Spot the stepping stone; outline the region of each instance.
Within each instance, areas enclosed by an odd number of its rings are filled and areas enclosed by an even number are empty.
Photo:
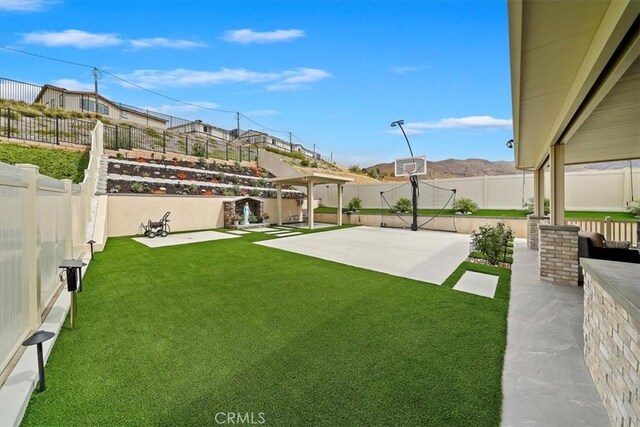
[[[227,233],[236,234],[234,235],[239,235],[250,234],[250,232],[241,230],[229,230],[231,231],[227,231]]]
[[[286,232],[288,233],[280,234],[274,234],[274,236],[279,237],[286,237],[298,235],[304,234],[301,232]]]
[[[274,231],[270,228],[267,228],[265,227],[263,228],[258,228],[248,229],[249,231],[254,232],[258,232],[265,233],[263,232]]]
[[[494,297],[498,281],[498,276],[481,273],[466,271],[453,288],[453,289],[481,296],[492,298]]]
[[[271,231],[265,232],[265,234],[276,234],[287,233],[290,231],[288,230],[275,230]]]

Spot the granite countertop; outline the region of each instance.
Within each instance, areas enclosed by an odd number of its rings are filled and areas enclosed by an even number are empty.
[[[604,290],[610,294],[615,301],[623,307],[636,321],[640,322],[640,264],[628,263],[593,259],[581,258],[580,263],[584,269]]]

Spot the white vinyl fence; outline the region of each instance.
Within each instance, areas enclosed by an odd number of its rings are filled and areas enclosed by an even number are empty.
[[[640,199],[640,171],[636,170],[632,174],[630,168],[615,170],[579,172],[567,172],[565,179],[565,201],[567,210],[616,211],[623,211],[632,197],[632,187],[636,200]],[[483,209],[521,209],[523,202],[533,197],[533,178],[531,174],[424,180],[431,185],[448,189],[456,189],[456,198],[465,197],[472,199]],[[411,198],[411,187],[404,182],[388,182],[377,184],[349,184],[344,186],[343,199],[345,206],[353,196],[361,198],[363,208],[381,208],[380,192],[384,192],[387,200],[392,206],[400,197]],[[431,187],[420,184],[419,208],[442,208],[448,197],[445,191],[438,191]],[[335,185],[316,186],[316,197],[320,198],[324,206],[335,207],[337,203]],[[550,180],[548,174],[545,178],[545,194],[550,195]],[[633,186],[630,180],[633,175]]]
[[[1,256],[0,283],[0,372],[5,368],[22,341],[41,324],[41,316],[56,294],[61,285],[58,266],[63,259],[78,258],[84,253],[87,236],[88,221],[91,216],[91,200],[95,194],[100,155],[102,151],[102,130],[99,122],[92,134],[91,158],[82,184],[74,184],[69,180],[58,180],[41,175],[35,165],[12,166],[0,162],[0,251]]]

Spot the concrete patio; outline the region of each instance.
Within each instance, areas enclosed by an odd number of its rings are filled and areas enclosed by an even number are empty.
[[[358,227],[301,235],[279,240],[262,241],[256,244],[324,259],[371,270],[440,285],[467,257],[469,250],[469,236],[454,233],[427,231],[412,232],[408,230],[362,226]]]
[[[585,364],[583,354],[583,288],[549,284],[538,279],[538,252],[527,248],[525,241],[517,239],[515,244],[508,323],[507,345],[503,375],[503,403],[502,426],[566,426],[571,425],[606,426],[610,423]]]

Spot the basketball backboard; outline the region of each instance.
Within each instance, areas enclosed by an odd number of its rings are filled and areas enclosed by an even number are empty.
[[[427,165],[426,156],[414,156],[416,157],[411,157],[399,159],[395,160],[395,167],[394,174],[396,177],[403,176],[407,177],[411,175],[427,175]]]

